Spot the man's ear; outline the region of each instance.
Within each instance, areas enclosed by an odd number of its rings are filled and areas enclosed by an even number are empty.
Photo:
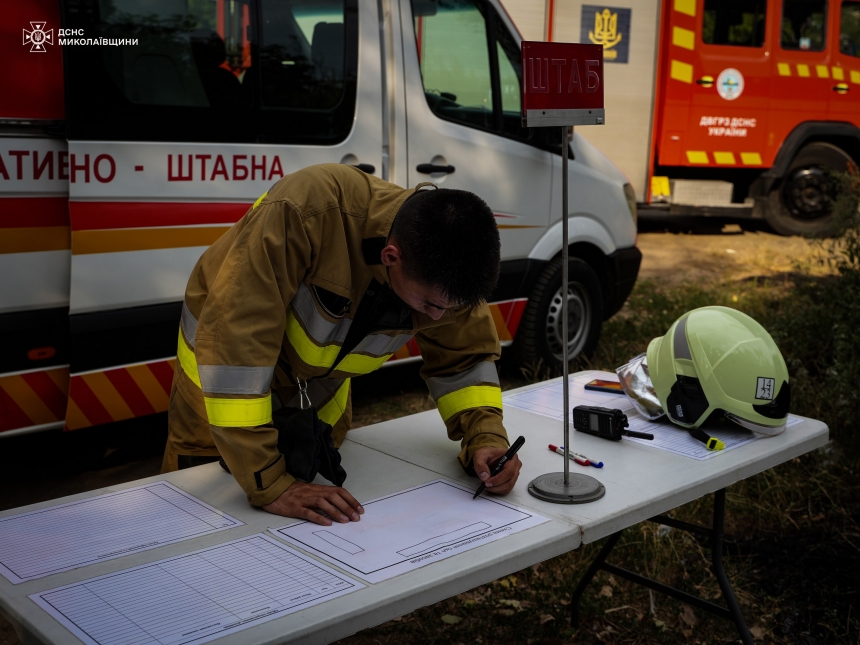
[[[381,261],[383,265],[390,267],[402,261],[402,256],[399,247],[394,244],[389,244],[383,248],[381,252]]]

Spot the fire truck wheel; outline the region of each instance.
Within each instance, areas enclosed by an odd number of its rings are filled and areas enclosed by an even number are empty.
[[[803,235],[813,237],[826,237],[836,233],[836,223],[832,214],[833,186],[827,171],[845,172],[852,157],[836,146],[828,143],[816,142],[807,145],[797,153],[780,185],[773,189],[768,196],[768,207],[765,217],[772,228],[783,235]]]
[[[516,336],[516,355],[520,366],[531,368],[546,367],[555,372],[562,369],[562,259],[558,257],[549,263],[535,283]],[[599,280],[589,265],[580,259],[571,258],[569,262],[568,309],[568,343],[570,360],[580,354],[589,356],[597,345],[602,321],[603,297]]]

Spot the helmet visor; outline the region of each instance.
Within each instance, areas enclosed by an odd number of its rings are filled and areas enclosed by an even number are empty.
[[[775,436],[781,434],[786,428],[786,422],[778,426],[767,426],[744,419],[734,414],[724,411],[724,416],[733,422],[755,433],[768,436]]]

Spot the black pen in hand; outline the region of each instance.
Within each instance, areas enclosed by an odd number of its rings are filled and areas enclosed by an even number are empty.
[[[516,455],[517,451],[521,448],[525,441],[524,437],[520,436],[508,450],[505,454],[492,469],[490,477],[491,478],[498,474],[502,469],[506,463]],[[479,495],[485,491],[486,487],[485,483],[482,482],[475,493],[473,499],[477,498]]]

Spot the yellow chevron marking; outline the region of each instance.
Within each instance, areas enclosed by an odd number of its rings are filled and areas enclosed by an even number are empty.
[[[810,77],[810,71],[808,65],[804,64],[797,64],[797,68],[798,76],[803,77]]]
[[[168,408],[169,398],[160,384],[147,365],[136,365],[125,368],[131,377],[140,389],[150,404],[156,412],[166,411]]]
[[[92,426],[92,424],[83,413],[77,405],[72,399],[69,398],[66,416],[66,426],[70,431]]]
[[[777,66],[778,72],[780,76],[791,76],[791,69],[789,63],[778,63]]]
[[[106,376],[104,372],[95,372],[81,377],[90,388],[109,414],[115,421],[125,419],[132,418],[135,416],[120,394]]]
[[[512,337],[508,329],[504,319],[498,306],[494,305],[490,305],[490,310],[500,341],[505,341],[512,340]]]
[[[31,420],[33,425],[39,425],[59,421],[38,395],[26,382],[20,375],[0,379],[0,386],[13,400],[24,413]]]
[[[742,152],[740,154],[742,163],[745,165],[762,165],[762,159],[759,153],[755,152]]]
[[[708,164],[709,162],[708,156],[706,152],[702,151],[686,151],[687,161],[692,164]]]
[[[836,80],[844,80],[844,73],[843,68],[834,66],[831,68],[832,74],[832,78]]]
[[[713,154],[716,163],[720,165],[733,165],[736,163],[734,155],[732,152],[714,152]]]
[[[819,78],[829,78],[829,70],[827,65],[815,65],[816,73]]]

